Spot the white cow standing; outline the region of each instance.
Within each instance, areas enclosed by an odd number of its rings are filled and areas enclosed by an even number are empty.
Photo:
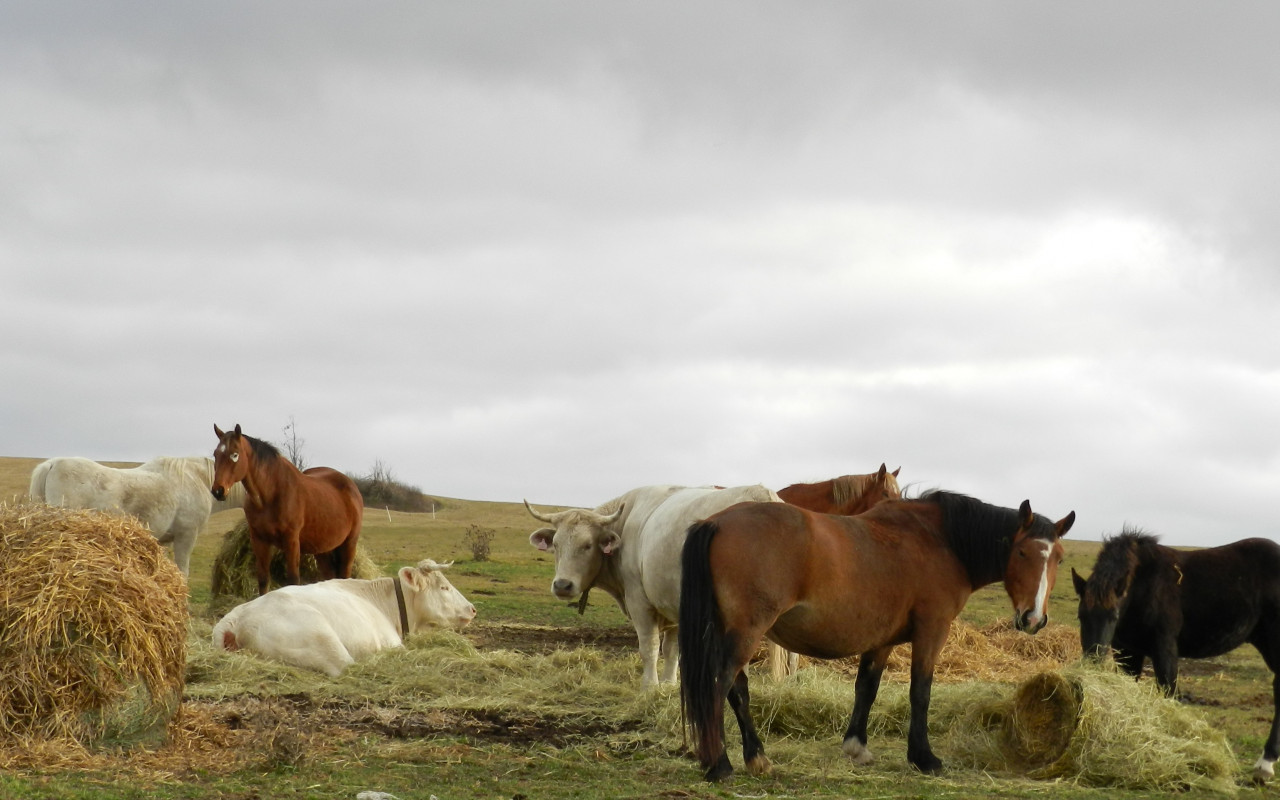
[[[781,502],[776,493],[760,485],[725,488],[665,486],[642,486],[592,509],[573,509],[544,515],[525,503],[532,516],[555,527],[537,529],[529,538],[537,549],[554,552],[556,571],[551,590],[560,599],[571,600],[596,587],[607,592],[617,601],[636,629],[643,666],[643,686],[648,687],[658,683],[657,665],[660,648],[664,661],[661,681],[674,683],[679,659],[675,633],[679,610],[682,549],[689,526],[739,502]]]
[[[336,677],[353,662],[386,648],[401,647],[407,634],[431,627],[465,628],[476,616],[476,609],[440,572],[449,566],[426,558],[414,567],[402,567],[394,578],[361,579],[334,579],[311,584],[283,586],[233,608],[212,628],[213,645],[228,650],[248,649],[262,656]]]

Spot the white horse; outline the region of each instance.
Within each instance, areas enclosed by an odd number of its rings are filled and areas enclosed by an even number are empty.
[[[221,502],[212,497],[213,458],[204,457],[159,457],[133,468],[122,469],[105,466],[86,458],[64,457],[44,461],[33,470],[29,492],[30,498],[56,506],[123,512],[134,516],[148,526],[161,544],[172,544],[175,562],[185,576],[189,573],[190,556],[197,537],[212,513],[244,505],[243,487],[238,483]]]

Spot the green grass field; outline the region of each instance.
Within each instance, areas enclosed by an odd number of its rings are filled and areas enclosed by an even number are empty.
[[[778,768],[766,779],[738,776],[723,787],[703,784],[693,763],[677,755],[673,729],[650,730],[647,717],[674,701],[669,688],[643,696],[631,629],[609,596],[597,592],[584,616],[551,596],[552,560],[528,544],[528,533],[539,526],[520,504],[441,499],[441,508],[433,514],[408,514],[366,508],[362,547],[386,571],[427,557],[456,562],[448,577],[478,608],[477,623],[460,637],[431,640],[402,652],[381,654],[373,666],[358,665],[337,681],[241,660],[207,647],[210,568],[223,534],[243,518],[238,510],[214,516],[193,553],[190,592],[193,621],[186,701],[203,714],[256,730],[246,743],[232,730],[224,747],[253,752],[227,768],[219,758],[160,768],[138,756],[108,758],[87,768],[27,767],[0,774],[0,797],[196,797],[200,798],[353,797],[362,790],[387,791],[401,798],[736,797],[1143,797],[1148,793],[1041,781],[954,766],[942,778],[925,778],[906,768],[904,739],[888,731],[871,742],[880,759],[870,767],[854,768],[841,756],[838,737],[766,736],[766,745]],[[1244,649],[1223,658],[1183,664],[1183,687],[1207,721],[1226,734],[1238,760],[1241,780],[1259,753],[1270,717],[1270,674],[1254,650]],[[1075,626],[1069,568],[1089,572],[1099,543],[1072,540],[1052,600],[1053,622]],[[456,668],[497,670],[447,694],[413,682],[412,676],[431,674],[427,661],[445,659],[458,647],[475,655],[459,656]],[[980,627],[1010,614],[1002,588],[994,585],[974,595],[961,618]],[[34,459],[0,458],[0,499],[24,495]],[[475,562],[463,535],[472,524],[495,531],[489,561]],[[543,687],[544,673],[583,668],[580,693]],[[297,756],[283,743],[291,729],[307,730],[308,751]],[[589,678],[596,673],[611,676],[604,688]],[[253,721],[267,716],[276,721],[258,730]],[[937,753],[947,762],[946,748],[935,738]]]

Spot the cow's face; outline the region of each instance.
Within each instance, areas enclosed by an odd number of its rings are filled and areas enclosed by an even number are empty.
[[[621,541],[620,536],[608,527],[621,516],[622,508],[610,515],[603,515],[589,510],[575,509],[552,515],[539,515],[530,508],[536,518],[552,523],[556,527],[539,529],[530,535],[530,543],[540,550],[552,552],[555,558],[556,571],[551,591],[556,597],[572,601],[592,586],[605,558],[611,556],[617,551]]]
[[[399,572],[399,577],[406,590],[405,600],[412,631],[432,627],[463,628],[476,617],[476,609],[451,583],[441,571],[452,564],[438,564],[429,558],[418,563],[416,567],[404,567]]]

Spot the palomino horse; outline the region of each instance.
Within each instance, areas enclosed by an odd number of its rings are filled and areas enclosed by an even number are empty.
[[[879,495],[876,501],[901,499],[901,490],[896,480],[901,468],[889,473],[883,462],[878,472],[862,475],[847,475],[815,483],[800,483],[791,485],[776,492],[783,501],[815,512],[845,515],[856,514],[868,507],[866,494],[870,491],[877,491]]]
[[[317,567],[323,579],[349,578],[362,523],[363,501],[359,489],[348,476],[332,468],[316,467],[300,471],[270,444],[243,434],[238,423],[233,431],[224,433],[215,423],[214,429],[219,441],[214,453],[214,472],[211,489],[214,498],[222,499],[232,485],[243,482],[245,491],[244,512],[249,531],[260,595],[265,593],[269,578],[270,551],[273,546],[283,551],[288,584],[298,584],[300,553],[316,554]]]
[[[184,575],[189,575],[190,556],[198,535],[212,513],[243,506],[243,492],[237,489],[215,503],[208,490],[213,473],[213,460],[205,457],[158,457],[134,468],[113,468],[85,458],[61,457],[44,461],[33,470],[29,490],[31,499],[62,507],[118,511],[132,515],[148,526],[161,544],[172,544],[175,562]]]
[[[893,646],[912,643],[908,761],[923,772],[937,773],[942,765],[928,744],[927,717],[934,667],[951,625],[973,590],[1003,579],[1014,606],[1016,627],[1033,633],[1047,623],[1047,601],[1063,551],[1059,539],[1074,523],[1074,511],[1056,524],[1034,513],[1026,500],[1016,512],[952,493],[935,491],[915,500],[882,503],[856,517],[819,514],[785,504],[750,504],[733,507],[690,528],[683,554],[682,602],[679,617],[682,707],[708,780],[722,780],[734,771],[725,752],[723,706],[726,695],[738,720],[747,770],[760,775],[770,767],[750,714],[746,663],[763,636],[804,655],[826,659],[861,654],[852,715],[843,748],[858,764],[873,760],[867,745],[867,718]]]
[[[1086,656],[1099,657],[1112,648],[1119,667],[1137,679],[1149,657],[1159,686],[1170,695],[1176,693],[1179,657],[1204,658],[1222,655],[1247,642],[1255,646],[1273,673],[1273,720],[1263,753],[1254,766],[1253,780],[1263,783],[1274,776],[1274,764],[1280,756],[1280,546],[1267,539],[1253,538],[1202,550],[1180,551],[1159,544],[1155,536],[1129,528],[1106,540],[1087,581],[1072,570],[1073,582],[1080,601],[1081,644]]]

